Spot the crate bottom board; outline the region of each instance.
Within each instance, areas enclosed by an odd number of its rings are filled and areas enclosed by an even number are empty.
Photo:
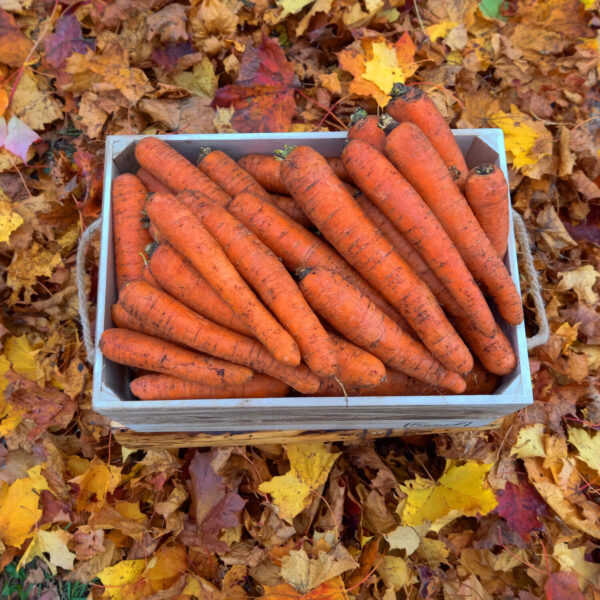
[[[419,435],[449,433],[461,431],[495,429],[500,425],[500,421],[489,422],[485,420],[473,420],[470,426],[455,426],[445,422],[446,426],[414,428],[366,429],[340,430],[319,430],[315,431],[299,430],[275,430],[244,432],[204,433],[186,432],[162,432],[158,433],[134,431],[126,428],[113,428],[113,435],[118,443],[129,449],[168,449],[192,447],[255,445],[319,442],[359,442],[364,440]]]

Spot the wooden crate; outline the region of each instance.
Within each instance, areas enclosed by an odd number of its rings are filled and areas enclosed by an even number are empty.
[[[400,397],[305,397],[163,401],[139,401],[134,399],[129,390],[130,373],[128,369],[107,360],[97,350],[94,370],[93,409],[114,421],[117,437],[133,446],[135,437],[127,433],[124,428],[142,433],[163,432],[164,436],[140,436],[149,444],[176,443],[179,438],[182,445],[213,445],[229,443],[263,443],[267,440],[284,439],[344,439],[348,436],[379,436],[387,432],[436,431],[455,428],[482,427],[533,402],[524,325],[509,327],[498,317],[518,357],[518,365],[514,372],[502,378],[500,387],[493,395]],[[309,144],[326,156],[339,156],[346,137],[345,132],[308,133],[191,135],[158,136],[194,162],[202,145],[222,150],[236,158],[251,152],[268,153],[287,144]],[[135,144],[144,136],[108,136],[107,141],[103,204],[103,219],[97,310],[96,341],[106,328],[112,327],[110,307],[116,301],[110,191],[112,180],[120,173],[137,169],[134,153]],[[502,130],[497,129],[455,130],[455,136],[469,164],[496,163],[507,173]],[[506,264],[518,288],[519,284],[516,248],[511,224]],[[166,434],[189,432],[197,435],[170,436]]]

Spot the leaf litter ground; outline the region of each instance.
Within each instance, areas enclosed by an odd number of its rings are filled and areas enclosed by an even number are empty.
[[[363,4],[346,0],[202,0],[179,4],[161,0],[95,0],[84,3],[0,0],[0,267],[1,271],[0,358],[0,585],[4,598],[290,599],[494,598],[598,600],[600,584],[600,387],[600,317],[598,306],[600,267],[600,95],[598,91],[600,14],[595,0],[366,0]],[[394,80],[422,87],[453,127],[500,127],[505,134],[513,204],[526,221],[551,327],[550,341],[530,354],[535,403],[493,431],[417,436],[352,445],[324,444],[171,451],[133,451],[114,442],[106,420],[90,409],[91,376],[80,338],[74,268],[76,241],[99,212],[104,138],[108,134],[342,130],[357,105],[374,113],[384,107]],[[96,289],[98,244],[89,252],[86,291],[92,312]],[[529,335],[538,330],[526,281],[521,281]]]

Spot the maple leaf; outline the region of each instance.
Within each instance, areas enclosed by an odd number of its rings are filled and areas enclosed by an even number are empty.
[[[26,477],[17,480],[9,485],[4,482],[0,482],[0,541],[7,545],[19,546],[34,534],[32,529],[43,513],[39,505],[39,494],[31,477]]]
[[[86,54],[88,48],[94,50],[94,40],[88,40],[83,37],[82,28],[76,16],[72,13],[62,15],[57,21],[53,32],[46,36],[44,43],[44,60],[56,70],[60,70],[64,69],[67,60],[73,53]]]
[[[41,558],[48,566],[52,574],[56,575],[58,567],[69,570],[73,569],[73,564],[76,557],[68,548],[67,545],[73,537],[70,533],[62,529],[59,529],[51,531],[39,530],[19,562],[19,568],[25,565],[37,557]]]
[[[7,124],[4,117],[0,117],[0,148],[4,148],[21,159],[26,163],[31,145],[40,140],[40,136],[31,129],[17,117],[13,115]]]
[[[259,48],[247,45],[243,55],[237,82],[217,90],[212,105],[216,107],[235,107],[235,113],[230,122],[238,132],[259,132],[288,131],[291,125],[291,120],[296,108],[293,89],[294,73],[293,64],[287,60],[283,51],[276,41],[264,36]]]
[[[592,469],[594,469],[600,476],[600,435],[596,434],[593,437],[586,429],[572,427],[568,426],[568,441],[578,449],[578,458],[584,462]]]
[[[408,33],[404,33],[395,44],[391,44],[384,38],[371,38],[356,42],[338,54],[339,63],[341,68],[351,73],[355,77],[350,85],[350,92],[361,96],[372,96],[382,108],[390,99],[390,93],[394,82],[398,81],[402,83],[417,70],[418,66],[414,62],[414,56],[416,48]]]
[[[210,106],[211,102],[208,98],[196,96],[179,100],[172,99],[143,99],[139,105],[140,109],[152,117],[152,119],[166,124],[170,130],[185,134],[198,133],[211,133],[215,131],[213,123],[215,112]]]
[[[229,545],[219,539],[218,535],[223,528],[239,526],[240,520],[240,512],[246,502],[237,493],[227,488],[220,477],[214,470],[211,464],[215,450],[207,453],[196,452],[189,466],[190,479],[189,487],[192,504],[191,513],[196,521],[196,527],[206,546],[207,550],[215,552],[228,552]]]
[[[105,568],[97,575],[104,586],[106,586],[105,590],[108,596],[112,600],[124,600],[123,592],[126,585],[138,581],[145,569],[146,565],[146,561],[142,559],[135,559],[133,560],[124,560],[119,562],[112,566]],[[126,595],[125,598],[131,597]]]
[[[311,501],[311,492],[316,490],[326,482],[330,470],[341,453],[328,453],[323,444],[313,443],[293,444],[287,447],[288,458],[290,462],[290,471],[282,476],[275,476],[270,481],[259,484],[259,491],[273,495],[273,501],[279,510],[279,517],[289,522],[305,508]]]
[[[586,600],[579,586],[577,577],[574,573],[564,572],[560,572],[552,573],[549,577],[544,586],[544,590],[547,598],[554,600]]]
[[[86,470],[80,475],[69,480],[79,485],[79,491],[76,506],[78,511],[86,510],[93,511],[103,505],[109,492],[113,492],[119,484],[121,477],[121,468],[112,465],[108,465],[102,461],[98,457],[94,457]]]
[[[563,291],[574,290],[579,300],[592,305],[598,300],[598,295],[594,292],[593,288],[600,273],[594,269],[593,265],[584,265],[568,271],[563,271],[558,273],[560,280],[558,285],[558,289]]]
[[[566,542],[562,542],[555,544],[552,555],[560,564],[562,570],[575,572],[580,578],[579,582],[582,590],[589,585],[597,589],[600,582],[600,565],[589,561],[585,560],[586,552],[586,548],[582,546],[570,548]]]
[[[444,473],[438,481],[432,481],[418,476],[413,480],[406,481],[399,486],[407,496],[401,516],[403,525],[419,525],[425,521],[435,522],[439,520],[445,523],[459,515],[474,516],[478,514],[485,515],[495,508],[497,501],[492,491],[484,486],[486,476],[492,465],[479,463],[474,461],[467,461],[462,465],[457,466],[454,461],[448,459]]]
[[[529,542],[531,531],[542,529],[543,525],[538,517],[546,512],[546,506],[541,497],[536,490],[523,475],[519,475],[519,481],[518,486],[508,481],[503,489],[496,490],[496,497],[498,501],[498,505],[495,510],[521,537],[524,541]]]
[[[385,586],[395,592],[403,588],[411,583],[413,579],[411,571],[405,559],[400,557],[385,555],[381,560],[377,568],[378,575],[380,575]]]
[[[10,66],[19,67],[24,63],[32,47],[32,43],[21,31],[17,26],[14,17],[0,7],[0,62]]]
[[[347,600],[348,596],[342,578],[338,576],[323,583],[317,587],[305,593],[298,592],[295,588],[285,582],[274,586],[264,585],[265,594],[262,596],[263,600]]]
[[[515,105],[511,104],[510,113],[499,111],[490,115],[488,119],[489,123],[503,130],[505,138],[505,147],[514,167],[521,170],[526,175],[535,179],[539,179],[543,173],[543,159],[552,156],[552,135],[541,122],[535,121],[520,111]]]
[[[319,552],[317,559],[309,558],[304,549],[297,551],[292,549],[289,555],[282,558],[281,575],[285,581],[304,594],[325,582],[351,569],[357,568],[358,564],[344,547],[338,543],[332,552]]]
[[[15,231],[25,222],[19,213],[13,211],[11,202],[3,199],[0,194],[0,243],[9,242],[11,234]]]

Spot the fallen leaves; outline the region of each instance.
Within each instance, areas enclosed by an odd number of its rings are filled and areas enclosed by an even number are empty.
[[[272,495],[273,501],[277,507],[280,518],[289,522],[305,508],[312,500],[311,493],[317,491],[326,481],[330,470],[340,453],[329,453],[323,444],[309,443],[311,444],[292,444],[287,448],[288,458],[290,462],[290,470],[285,475],[273,477],[270,481],[259,484],[259,491]]]
[[[579,300],[592,306],[598,299],[598,295],[593,289],[597,279],[600,275],[592,265],[584,265],[572,270],[562,272],[558,274],[559,280],[558,289],[564,291],[573,290],[576,294]]]
[[[22,32],[17,26],[14,17],[1,7],[0,10],[0,63],[15,67],[20,67],[26,59],[33,46],[31,42]]]
[[[39,507],[39,496],[33,481],[29,476],[15,480],[10,486],[4,482],[0,482],[0,540],[4,545],[19,547],[34,534],[33,529],[37,521],[42,516],[42,511]]]
[[[232,125],[239,131],[244,132],[254,131],[258,132],[285,131],[289,129],[295,109],[293,82],[294,78],[293,64],[287,60],[283,51],[276,41],[265,37],[258,48],[248,45],[244,51],[237,82],[219,89],[215,95],[213,105],[219,107],[233,107],[235,112],[231,120]]]
[[[407,497],[401,514],[402,524],[410,526],[418,526],[425,521],[446,523],[451,519],[461,515],[472,516],[479,514],[484,516],[496,507],[497,501],[492,491],[484,486],[486,476],[492,465],[468,461],[462,465],[457,465],[452,461],[447,461],[445,471],[439,480],[435,481],[418,476],[413,480],[405,481],[400,487]]]

